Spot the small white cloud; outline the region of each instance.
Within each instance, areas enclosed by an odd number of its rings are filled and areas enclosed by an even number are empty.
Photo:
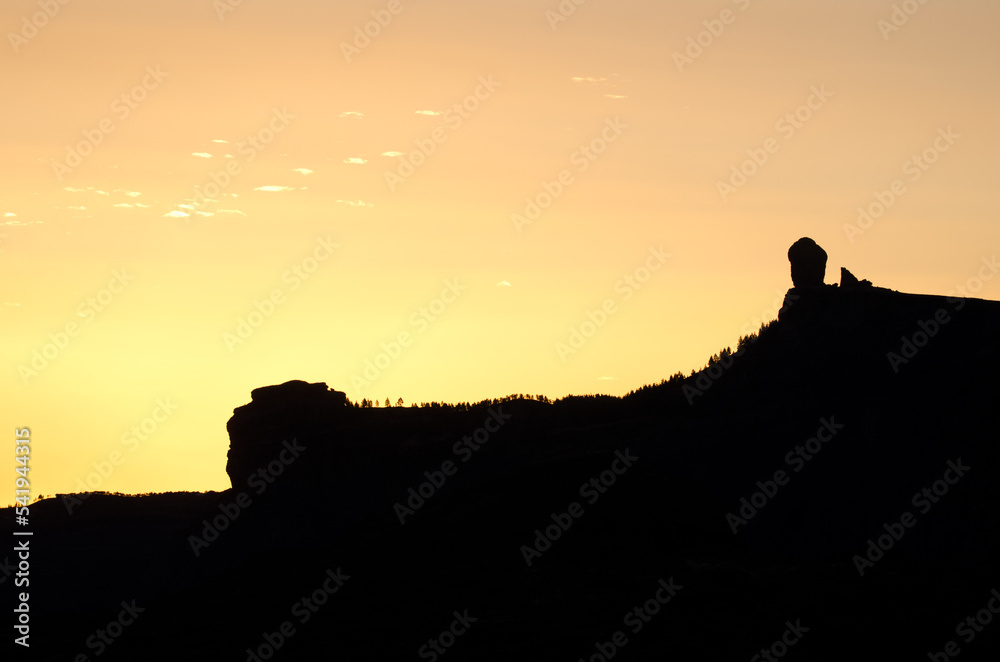
[[[206,159],[211,158],[214,156],[212,154],[203,152],[193,152],[192,155],[199,158],[204,158]]]
[[[72,210],[85,210],[88,209],[84,206],[69,206],[68,208]]]
[[[191,215],[187,213],[179,210],[174,210],[163,215],[163,217],[172,218],[186,218]]]
[[[603,95],[607,98],[614,99],[623,99],[627,98],[627,95],[609,94],[608,94]]]
[[[511,283],[508,281],[504,280],[499,282],[495,285],[498,287],[511,287]]]
[[[306,168],[296,168],[292,170],[305,176],[307,176],[313,174],[314,172],[313,170]]]
[[[443,114],[441,111],[425,110],[416,110],[415,114],[427,116],[439,116]]]
[[[228,154],[228,153],[224,155],[224,158],[230,159],[235,158],[232,154]]]
[[[134,205],[127,203],[118,203],[113,205],[113,207],[120,208],[132,208],[135,206]]]
[[[593,83],[606,82],[608,79],[604,77],[598,77],[589,76],[585,77],[574,77],[570,80],[577,83]]]
[[[349,164],[366,164],[367,160],[363,158],[357,157],[351,157],[343,160],[344,163]]]
[[[150,208],[152,205],[149,204],[137,203],[136,202],[135,206],[141,208]]]
[[[4,302],[3,305],[10,307],[21,307],[21,304],[17,302]]]
[[[137,197],[143,194],[140,193],[142,192],[130,191],[125,191],[125,195],[129,197]]]
[[[12,218],[17,216],[15,213],[11,212],[6,212],[4,215],[5,218]]]
[[[93,190],[97,194],[106,196],[110,196],[110,194],[109,193],[102,190],[97,190],[93,189],[90,187],[88,187],[88,190]]]
[[[185,209],[193,210],[194,206],[193,205],[185,204],[179,204],[178,207]]]
[[[259,191],[272,192],[276,192],[291,191],[295,189],[293,187],[285,186],[280,186],[268,185],[266,186],[257,187],[253,190]]]
[[[210,212],[198,211],[196,212],[199,216],[208,217],[214,216],[214,213]]]
[[[404,153],[403,152],[395,151],[388,151],[382,153],[382,156],[391,157],[398,157],[404,155]]]
[[[64,191],[65,190],[69,192],[83,192],[87,189],[70,187],[65,187]]]
[[[212,139],[210,142],[221,144],[228,144],[228,140],[218,139]]]
[[[353,201],[351,200],[344,200],[340,199],[342,200],[337,200],[337,203],[344,204],[348,205],[352,207],[367,207],[371,208],[374,207],[374,203],[367,202],[360,200]]]
[[[340,113],[339,117],[344,118],[352,118],[359,119],[365,116],[363,112],[357,111],[345,111]]]

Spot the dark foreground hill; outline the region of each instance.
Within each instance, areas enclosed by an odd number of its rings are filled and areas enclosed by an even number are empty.
[[[550,403],[517,399],[460,408],[358,408],[327,386],[297,382],[257,390],[229,421],[231,491],[134,497],[64,495],[32,505],[32,653],[37,659],[68,660],[641,660],[862,659],[895,660],[995,660],[1000,646],[1000,468],[996,410],[1000,364],[1000,302],[902,294],[877,287],[791,289],[779,319],[718,357],[702,372],[641,389],[625,398],[581,397]]]

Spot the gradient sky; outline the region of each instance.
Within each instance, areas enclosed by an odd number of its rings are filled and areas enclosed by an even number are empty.
[[[0,87],[5,93],[0,130],[0,425],[31,427],[33,494],[82,491],[82,480],[117,450],[121,461],[94,489],[128,492],[226,489],[227,419],[256,387],[294,379],[325,382],[354,399],[471,401],[513,393],[621,393],[703,365],[708,357],[771,317],[790,281],[786,250],[799,236],[812,236],[829,254],[827,282],[839,281],[839,267],[899,291],[945,294],[965,285],[998,250],[1000,7],[994,0],[906,3],[910,16],[887,0],[749,1],[590,0],[563,16],[558,0],[323,0],[157,0],[71,0],[49,19],[34,0],[5,0],[1,8]],[[559,352],[564,343],[609,299],[612,312],[575,353]],[[860,233],[848,232],[861,207],[879,210],[880,196],[888,208]],[[365,361],[378,361],[384,344],[397,355],[365,386]],[[978,297],[1000,300],[1000,278],[970,283]],[[374,13],[384,19],[375,36],[347,50]],[[529,224],[515,221],[539,195],[546,208]],[[235,344],[239,319],[257,326]],[[231,167],[228,185],[205,191]],[[145,440],[128,436],[145,422]],[[731,181],[734,166],[752,174]]]

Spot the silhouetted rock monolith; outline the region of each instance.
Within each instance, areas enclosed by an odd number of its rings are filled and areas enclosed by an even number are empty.
[[[827,258],[827,254],[812,238],[804,237],[792,244],[788,251],[788,258],[791,264],[791,275],[794,287],[816,287],[824,285],[824,281]]]
[[[251,392],[251,403],[236,408],[226,426],[231,440],[226,469],[234,489],[245,489],[248,477],[263,468],[280,455],[284,442],[298,439],[302,445],[305,439],[313,437],[338,424],[347,408],[346,394],[329,388],[325,383],[308,383],[298,379],[281,384],[257,388]]]

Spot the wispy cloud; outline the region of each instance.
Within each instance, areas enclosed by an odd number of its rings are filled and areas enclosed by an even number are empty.
[[[605,77],[600,77],[588,76],[586,77],[572,77],[570,80],[577,83],[593,83],[606,82],[608,79]]]
[[[443,111],[423,110],[416,110],[415,114],[427,116],[439,116],[443,114]]]
[[[495,285],[498,287],[510,287],[512,286],[510,282],[505,280],[499,282]]]
[[[603,95],[607,98],[614,99],[623,99],[628,98],[627,95],[607,94]]]
[[[404,152],[394,151],[388,151],[382,153],[382,156],[391,157],[396,157],[404,155]]]
[[[367,202],[360,200],[353,201],[351,200],[344,200],[340,199],[342,200],[337,200],[337,203],[345,204],[354,207],[374,207],[374,203]]]
[[[186,218],[190,216],[190,214],[184,211],[174,210],[163,215],[163,217],[170,218]]]
[[[134,208],[134,205],[127,203],[118,203],[113,205],[113,207],[120,208]]]
[[[284,186],[267,185],[267,186],[256,187],[254,190],[256,191],[273,192],[277,192],[290,191],[295,190],[294,187]]]
[[[16,307],[21,307],[21,304],[17,302],[3,302],[4,307],[5,306],[12,307],[18,308]]]
[[[340,113],[339,117],[344,118],[354,118],[359,119],[365,116],[363,112],[357,111],[345,111]]]
[[[307,176],[313,174],[314,172],[313,170],[306,168],[296,168],[292,170],[305,176]]]
[[[17,214],[12,212],[6,212],[4,215],[5,218],[12,218],[17,216]]]
[[[214,156],[212,154],[203,152],[193,152],[192,155],[199,158],[204,158],[206,159],[211,158]]]
[[[367,160],[363,158],[359,157],[349,157],[342,162],[349,164],[366,164]]]
[[[210,142],[221,144],[228,144],[229,141],[221,139],[212,139]]]

